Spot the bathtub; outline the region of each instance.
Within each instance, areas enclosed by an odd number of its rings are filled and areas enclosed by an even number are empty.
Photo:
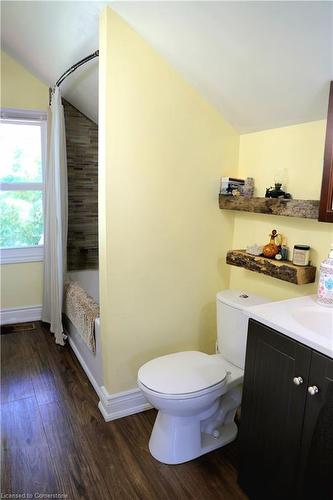
[[[101,343],[100,318],[96,318],[95,323],[95,331],[96,349],[95,353],[91,352],[78,332],[76,328],[64,313],[63,318],[64,327],[67,335],[69,343],[77,358],[93,386],[98,395],[100,395],[100,390],[103,385],[103,365]],[[99,270],[84,270],[82,271],[72,271],[67,273],[67,279],[78,282],[85,291],[99,303]]]

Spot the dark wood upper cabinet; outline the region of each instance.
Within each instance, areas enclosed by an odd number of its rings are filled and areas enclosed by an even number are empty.
[[[326,133],[324,156],[323,174],[321,192],[319,212],[319,216],[318,220],[322,222],[333,222],[333,82],[330,83],[330,89]]]

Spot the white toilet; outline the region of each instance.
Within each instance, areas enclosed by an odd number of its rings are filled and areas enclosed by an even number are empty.
[[[232,290],[225,290],[218,293],[216,299],[217,310],[218,354],[210,355],[196,351],[188,351],[171,354],[154,359],[143,365],[138,371],[138,384],[148,401],[159,410],[149,443],[150,452],[159,461],[168,464],[176,464],[186,462],[233,441],[237,434],[237,427],[234,421],[235,413],[241,402],[241,384],[243,380],[248,320],[244,310],[248,307],[270,302],[265,298]]]

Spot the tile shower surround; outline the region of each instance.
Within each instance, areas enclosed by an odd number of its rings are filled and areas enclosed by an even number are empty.
[[[67,252],[67,265],[69,270],[98,269],[98,126],[69,103],[63,99],[65,119],[68,177],[68,229]]]

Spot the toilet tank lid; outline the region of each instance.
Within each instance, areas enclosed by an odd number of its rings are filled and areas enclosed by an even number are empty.
[[[272,300],[265,297],[245,292],[247,291],[233,290],[227,289],[217,293],[216,297],[218,301],[228,305],[237,309],[246,309],[246,308],[266,303],[272,302]]]

